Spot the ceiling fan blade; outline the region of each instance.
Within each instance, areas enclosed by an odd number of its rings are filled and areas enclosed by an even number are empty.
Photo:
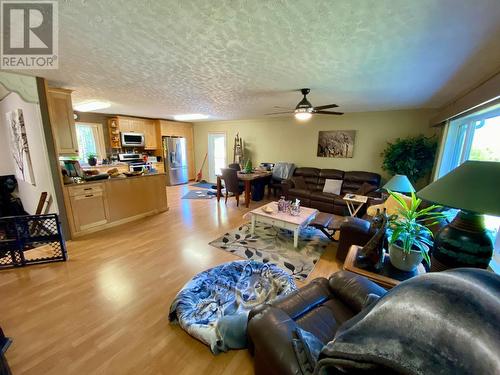
[[[318,110],[322,110],[331,108],[335,108],[339,106],[335,104],[328,104],[330,105],[326,105],[314,107],[314,109]]]
[[[336,115],[342,115],[345,114],[341,112],[327,111],[323,111],[319,110],[321,111],[314,110],[313,113],[321,114]]]
[[[289,111],[285,112],[281,112],[267,113],[263,115],[271,115],[286,114],[290,114],[295,112],[292,111]]]

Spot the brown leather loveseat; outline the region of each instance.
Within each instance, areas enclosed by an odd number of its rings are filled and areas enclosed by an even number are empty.
[[[345,172],[341,170],[333,169],[323,169],[304,167],[295,169],[292,178],[282,182],[283,192],[287,199],[292,200],[299,199],[302,205],[308,207],[315,208],[322,212],[332,213],[337,215],[346,216],[349,214],[343,196],[347,193],[351,193],[363,195],[375,196],[374,191],[379,188],[381,179],[380,175],[376,173],[360,171],[351,171]],[[323,192],[326,179],[342,180],[342,185],[340,195]],[[301,186],[297,186],[299,181],[306,183]]]

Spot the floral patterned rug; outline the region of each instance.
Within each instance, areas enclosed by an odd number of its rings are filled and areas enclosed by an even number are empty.
[[[273,227],[265,224],[257,223],[254,236],[250,234],[250,222],[226,233],[221,237],[209,243],[211,245],[217,248],[227,251],[245,259],[249,259],[261,261],[265,263],[269,262],[277,265],[293,276],[296,280],[302,280],[306,279],[325,250],[332,242],[318,230],[311,227],[303,228],[299,236],[299,243],[296,249],[293,245],[293,232]]]

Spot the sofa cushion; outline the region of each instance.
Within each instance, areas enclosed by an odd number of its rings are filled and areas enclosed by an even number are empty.
[[[315,201],[324,202],[333,205],[336,198],[338,198],[338,195],[327,193],[321,191],[315,190],[310,193],[310,198]]]
[[[293,183],[295,188],[300,189],[306,190],[308,189],[307,184],[305,180],[304,176],[300,175],[298,176],[293,176],[291,179]]]
[[[332,179],[326,179],[325,182],[323,189],[322,189],[324,193],[329,193],[337,195],[339,195],[341,190],[343,181],[342,180]]]
[[[294,188],[290,188],[292,189],[289,189],[289,196],[288,198],[290,199],[298,197],[299,198],[310,198],[311,192],[310,190]]]
[[[344,173],[344,182],[342,188],[342,193],[354,193],[360,188],[362,184],[366,182],[377,187],[381,186],[380,185],[380,175],[376,173],[360,171],[352,171]]]
[[[344,173],[345,172],[340,170],[334,169],[321,169],[319,174],[318,183],[316,189],[317,190],[322,190],[325,183],[326,179],[330,179],[343,180]]]
[[[355,194],[364,196],[376,190],[378,187],[367,182],[364,182],[358,189],[355,193]]]
[[[309,190],[313,190],[317,187],[318,183],[318,180],[320,173],[321,170],[317,168],[302,167],[300,168],[296,168],[294,172],[294,177],[297,176],[303,176],[304,180],[305,180]]]

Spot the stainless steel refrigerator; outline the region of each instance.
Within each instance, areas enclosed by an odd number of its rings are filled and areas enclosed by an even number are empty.
[[[173,137],[170,136],[162,138],[165,169],[167,177],[167,185],[176,185],[186,183],[188,182],[187,155],[186,157],[186,139],[182,137]]]

